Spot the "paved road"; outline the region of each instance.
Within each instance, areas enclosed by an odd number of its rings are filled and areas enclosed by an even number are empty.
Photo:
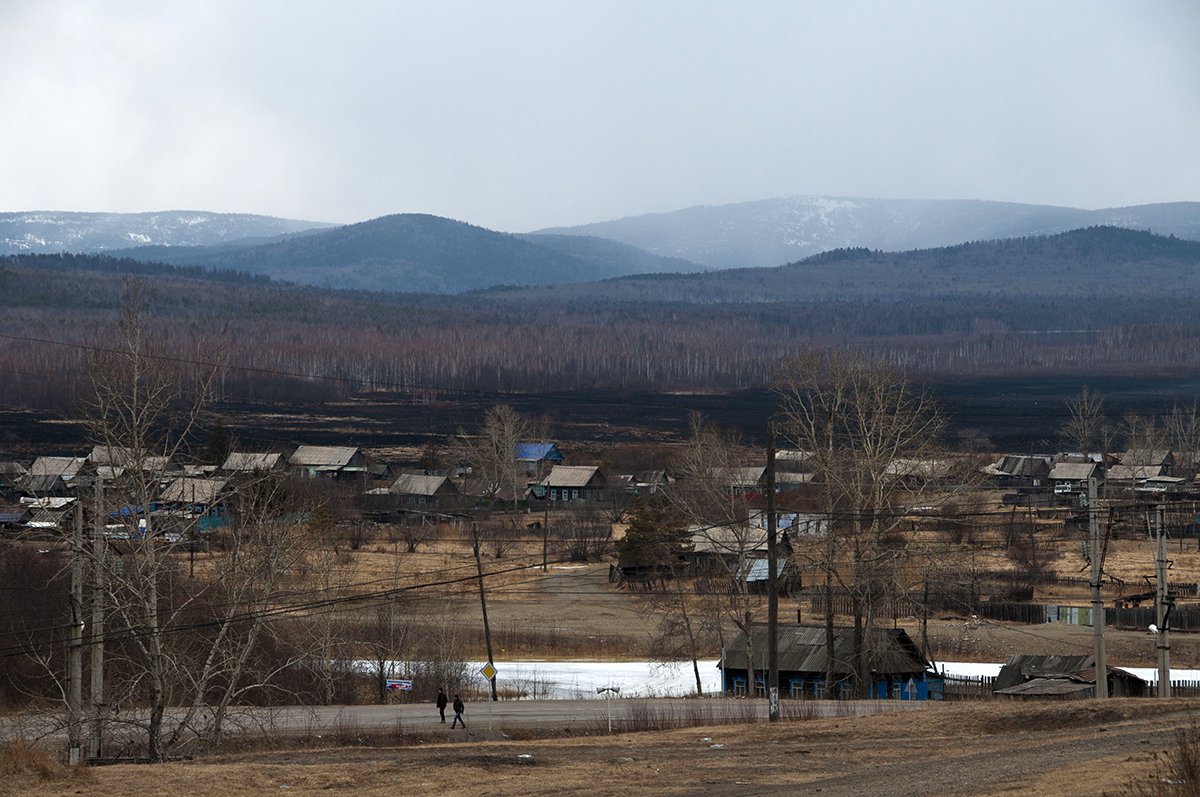
[[[226,718],[226,733],[285,735],[343,738],[380,734],[418,735],[428,739],[501,739],[510,731],[543,730],[598,731],[606,727],[610,708],[614,731],[713,724],[726,720],[767,719],[766,700],[657,698],[643,699],[587,700],[479,701],[466,704],[467,731],[450,729],[453,712],[448,708],[446,724],[441,723],[433,703],[343,706],[298,706],[236,709]],[[806,711],[804,717],[865,715],[898,710],[921,710],[926,703],[902,701],[782,701],[785,718],[800,716],[789,712]],[[62,714],[26,714],[0,718],[0,737],[14,735],[66,744],[66,733]],[[133,754],[139,751],[144,734],[144,717],[125,712],[118,721],[109,724],[105,735],[113,754]],[[179,710],[168,710],[167,726],[183,714]]]
[[[569,728],[577,730],[588,727],[597,728],[606,724],[610,707],[615,729],[621,728],[626,721],[682,720],[715,721],[731,718],[767,717],[767,701],[719,698],[698,699],[613,700],[609,707],[604,700],[575,700],[485,701],[467,703],[466,717],[471,734],[499,736],[504,729]],[[432,703],[407,705],[289,707],[267,712],[259,710],[244,717],[250,730],[257,726],[287,733],[331,733],[396,731],[409,732],[448,732],[452,711],[447,709],[448,721],[443,727]],[[816,716],[864,715],[896,710],[918,710],[926,705],[919,702],[895,701],[806,701],[801,704],[784,700],[783,711],[796,711],[799,705]]]

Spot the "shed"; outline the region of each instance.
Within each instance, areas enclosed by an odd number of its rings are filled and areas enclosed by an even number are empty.
[[[1011,698],[1083,699],[1095,696],[1096,675],[1095,660],[1091,654],[1070,656],[1025,654],[1014,656],[1002,667],[994,686],[993,694]],[[1115,697],[1138,697],[1147,695],[1149,685],[1142,679],[1125,670],[1108,666],[1108,680],[1109,694]]]

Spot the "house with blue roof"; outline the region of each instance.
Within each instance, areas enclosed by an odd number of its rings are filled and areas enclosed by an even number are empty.
[[[564,458],[561,452],[553,442],[520,442],[515,446],[514,457],[516,462],[524,464],[527,475],[538,475],[544,472],[548,466],[564,463]]]

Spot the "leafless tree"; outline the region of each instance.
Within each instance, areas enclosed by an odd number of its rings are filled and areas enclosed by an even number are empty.
[[[486,411],[479,433],[474,436],[460,430],[457,441],[461,456],[470,466],[474,477],[480,480],[484,497],[493,503],[507,488],[511,493],[515,504],[524,491],[524,475],[515,458],[518,444],[528,438],[533,428],[529,421],[516,412],[510,405],[498,404]]]
[[[705,550],[712,561],[722,567],[736,597],[732,602],[712,601],[710,606],[728,611],[728,619],[744,634],[747,662],[754,662],[753,638],[754,602],[749,579],[751,562],[765,546],[766,532],[753,522],[755,514],[750,504],[750,497],[760,488],[754,475],[761,469],[746,465],[752,457],[733,435],[705,422],[699,414],[692,414],[690,436],[674,464],[678,480],[666,494],[678,512],[688,523],[692,531],[692,542]]]
[[[814,352],[786,363],[777,386],[780,400],[779,431],[795,448],[812,453],[809,462],[820,488],[823,511],[828,517],[824,562],[826,600],[826,639],[831,670],[826,674],[826,689],[833,687],[833,583],[839,580],[850,595],[854,623],[854,660],[852,666],[859,695],[867,688],[869,664],[866,642],[875,619],[876,599],[904,589],[898,582],[905,538],[898,534],[905,501],[926,500],[930,485],[928,471],[919,464],[931,458],[943,427],[942,417],[931,399],[914,388],[903,373],[859,355],[841,352]]]

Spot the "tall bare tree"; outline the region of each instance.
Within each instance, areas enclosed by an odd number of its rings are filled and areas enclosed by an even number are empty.
[[[832,691],[834,658],[833,584],[839,581],[849,593],[854,624],[852,671],[859,694],[863,694],[869,681],[869,653],[867,645],[878,599],[897,590],[905,538],[895,533],[901,522],[903,505],[926,493],[933,476],[928,467],[944,422],[932,399],[913,387],[904,373],[860,355],[843,352],[809,352],[785,364],[778,382],[780,435],[798,449],[810,453],[809,464],[819,485],[824,512],[827,517],[824,561],[820,564],[825,573],[827,658],[826,689]]]

